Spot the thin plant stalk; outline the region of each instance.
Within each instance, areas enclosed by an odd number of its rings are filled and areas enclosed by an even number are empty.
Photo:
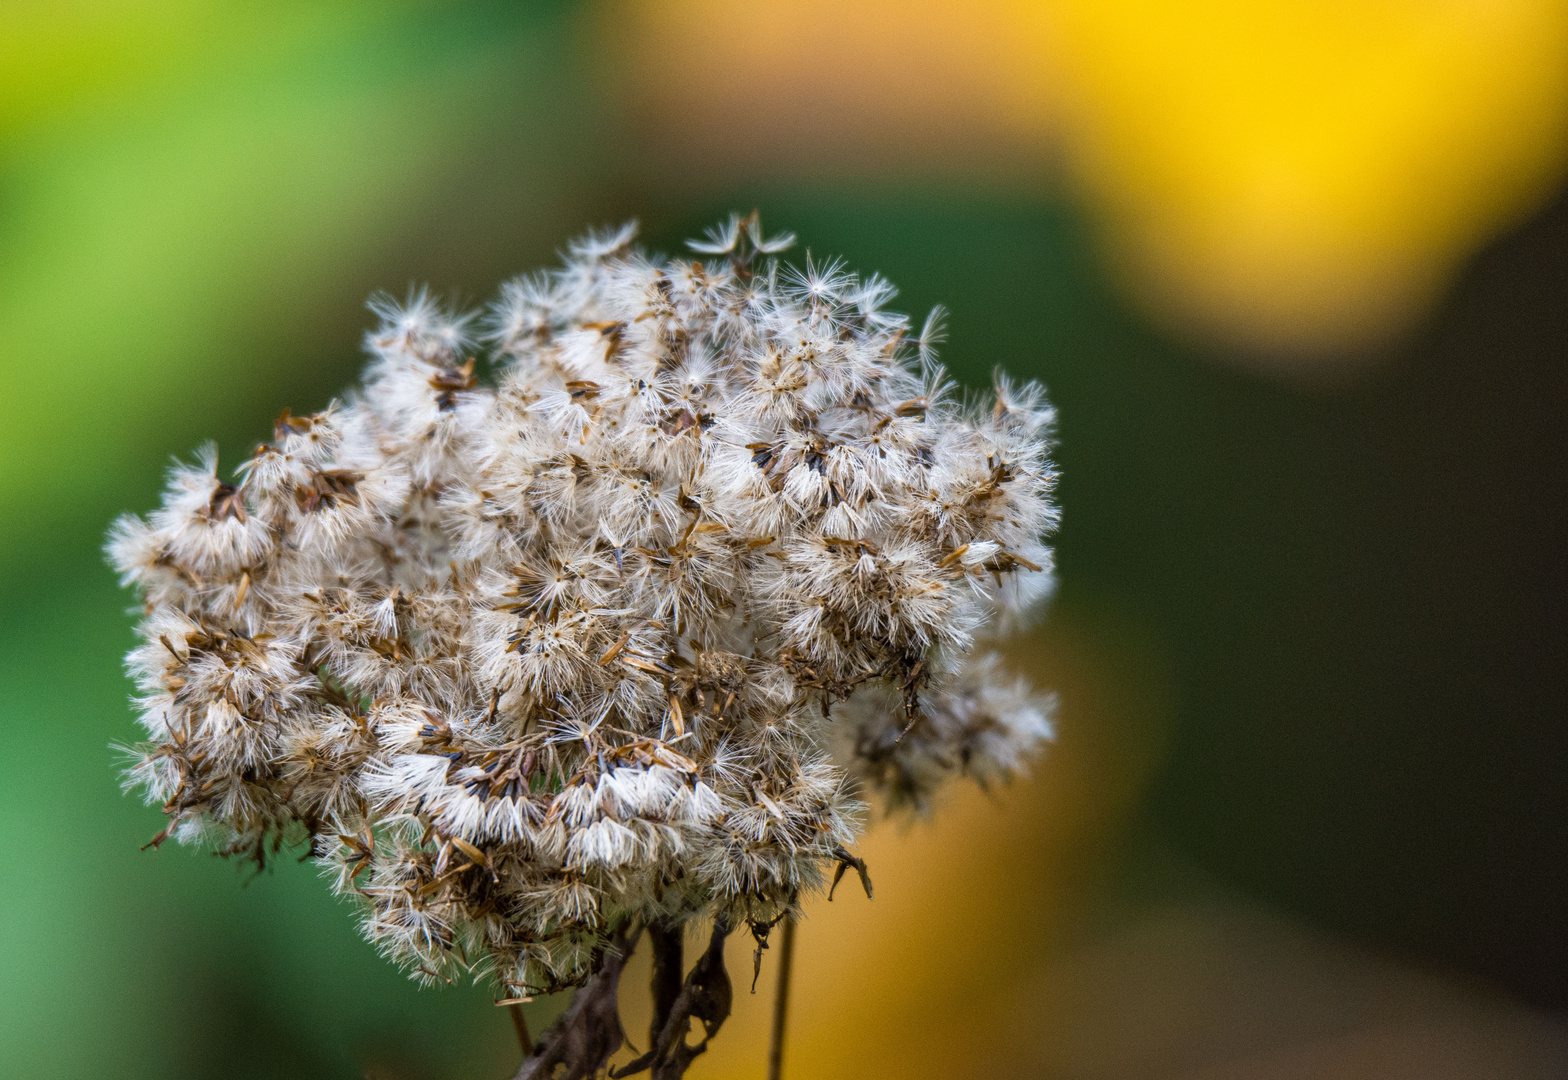
[[[525,1060],[532,1052],[533,1045],[528,1026],[520,1002],[511,1002],[508,1007],[518,1042]]]
[[[768,1080],[781,1080],[795,932],[795,921],[793,917],[787,917],[784,922],[779,961],[779,970],[774,1005],[767,1074]]]

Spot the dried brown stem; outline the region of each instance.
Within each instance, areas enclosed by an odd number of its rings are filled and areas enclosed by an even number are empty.
[[[508,1007],[520,1048],[525,1059],[532,1054],[533,1045],[526,1020],[520,1002],[511,1002]]]
[[[622,971],[642,932],[642,926],[625,927],[613,936],[604,951],[597,972],[575,993],[571,1002],[525,1058],[513,1080],[588,1080],[606,1067],[611,1056],[624,1044],[624,1033],[619,1020],[617,993]]]
[[[779,961],[779,970],[773,1012],[767,1074],[768,1080],[781,1080],[790,983],[795,933],[795,919],[788,915],[784,922]]]
[[[729,1015],[732,1003],[732,986],[724,966],[724,944],[729,932],[728,921],[721,915],[716,919],[708,947],[680,985],[678,994],[666,1007],[662,1002],[664,975],[659,971],[657,952],[654,989],[656,1016],[662,1009],[666,1018],[647,1052],[621,1068],[609,1070],[612,1080],[618,1080],[652,1069],[652,1080],[678,1080],[683,1077],[692,1060],[706,1051],[709,1042]],[[692,1018],[703,1024],[704,1037],[696,1046],[685,1042]],[[678,961],[667,939],[665,964]]]
[[[653,950],[652,994],[654,1010],[649,1033],[649,1048],[657,1047],[684,984],[684,963],[683,959],[684,925],[666,926],[655,923],[650,926],[648,931]]]

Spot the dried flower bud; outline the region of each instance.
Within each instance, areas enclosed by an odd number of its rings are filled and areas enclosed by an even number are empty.
[[[905,318],[883,309],[894,290],[830,264],[788,269],[772,258],[790,238],[764,239],[754,217],[734,219],[694,246],[701,259],[656,261],[631,246],[631,228],[579,241],[561,269],[508,284],[481,337],[473,316],[447,314],[422,293],[404,307],[378,300],[364,385],[317,416],[284,416],[233,485],[220,480],[213,452],[174,470],[162,510],[115,524],[108,551],[147,607],[130,661],[147,736],[127,777],[169,814],[168,835],[260,858],[283,842],[309,840],[340,891],[363,897],[369,938],[425,980],[482,972],[516,995],[584,984],[617,927],[713,918],[719,926],[766,925],[845,862],[863,816],[862,792],[921,805],[943,775],[967,770],[983,782],[1009,774],[1048,732],[1049,702],[997,677],[994,656],[975,647],[1049,591],[1052,471],[1046,456],[1053,414],[1036,387],[998,384],[993,405],[961,407],[931,357],[936,322],[916,338]],[[480,386],[471,350],[487,343],[496,384]]]

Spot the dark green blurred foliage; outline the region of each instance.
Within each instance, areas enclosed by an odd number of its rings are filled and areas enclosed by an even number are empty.
[[[585,75],[573,65],[571,13],[556,5],[419,5],[351,19],[254,67],[187,91],[192,101],[134,122],[107,144],[91,132],[0,161],[3,310],[13,313],[0,509],[0,842],[7,886],[0,901],[0,1056],[16,1076],[502,1076],[515,1063],[510,1031],[482,988],[419,991],[359,940],[348,909],[287,851],[258,876],[188,850],[139,851],[161,818],[119,792],[110,743],[135,738],[120,664],[132,623],[97,546],[115,513],[154,506],[166,457],[215,436],[229,465],[242,459],[281,408],[316,409],[354,377],[367,293],[420,281],[478,302],[507,274],[536,267],[581,227],[640,215],[651,243],[668,251],[730,210],[760,207],[770,228],[798,230],[804,247],[890,277],[917,320],[938,301],[951,310],[944,360],[965,384],[983,386],[993,366],[1046,381],[1061,412],[1063,600],[1129,613],[1162,643],[1178,682],[1179,724],[1143,820],[1212,870],[1292,910],[1424,960],[1495,980],[1546,1005],[1568,1005],[1568,853],[1564,719],[1565,366],[1568,211],[1561,205],[1481,258],[1441,314],[1378,375],[1348,389],[1305,392],[1236,373],[1148,331],[1114,298],[1079,215],[1059,197],[853,183],[684,195],[616,157]],[[96,166],[143,170],[129,187],[93,179]],[[204,172],[217,148],[233,156],[223,170]],[[61,178],[103,191],[74,197]]]

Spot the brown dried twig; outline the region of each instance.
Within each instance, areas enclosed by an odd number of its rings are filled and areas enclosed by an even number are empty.
[[[610,1058],[624,1044],[624,1033],[618,1014],[618,984],[625,964],[631,955],[642,930],[641,926],[627,926],[614,936],[603,954],[598,970],[575,994],[571,1003],[533,1047],[533,1051],[523,1062],[512,1080],[588,1080],[606,1067]],[[565,1072],[557,1076],[556,1066],[565,1066]]]
[[[729,1015],[733,998],[732,986],[724,965],[723,948],[730,930],[726,919],[721,915],[715,922],[708,948],[687,975],[678,993],[668,1004],[663,1024],[649,1050],[619,1070],[610,1070],[610,1076],[616,1080],[651,1069],[652,1080],[680,1080],[694,1058],[705,1052],[709,1042]],[[661,946],[655,938],[655,1026],[659,1019],[661,990],[667,989],[668,963],[680,964],[679,955],[668,940]],[[692,1018],[703,1023],[704,1037],[697,1045],[687,1043],[686,1038]],[[660,970],[659,951],[662,947],[665,953],[665,969]],[[680,930],[668,931],[678,936]]]

